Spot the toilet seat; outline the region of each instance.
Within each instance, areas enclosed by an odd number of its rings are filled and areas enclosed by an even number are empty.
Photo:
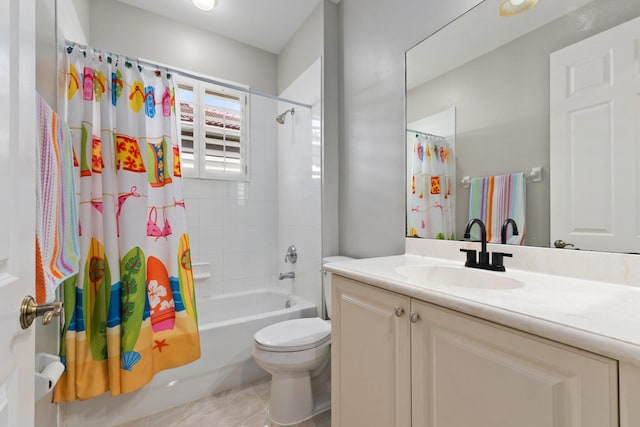
[[[308,350],[322,345],[331,341],[331,324],[319,318],[302,318],[289,320],[277,323],[264,328],[257,332],[254,336],[256,347],[262,350],[274,352],[292,352]]]

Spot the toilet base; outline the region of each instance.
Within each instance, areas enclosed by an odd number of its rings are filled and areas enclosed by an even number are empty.
[[[271,400],[269,410],[269,418],[275,423],[282,426],[286,426],[296,424],[306,420],[330,408],[331,401],[330,390],[330,361],[310,375],[309,372],[282,372],[272,375],[271,392]]]

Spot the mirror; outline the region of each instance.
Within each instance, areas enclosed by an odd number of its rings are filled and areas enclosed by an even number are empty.
[[[509,17],[498,15],[502,0],[485,0],[408,51],[406,55],[407,181],[407,237],[462,239],[470,208],[476,213],[477,204],[499,205],[515,203],[507,196],[522,197],[521,244],[551,248],[556,240],[568,242],[567,248],[619,252],[640,252],[640,188],[636,174],[640,160],[640,33],[640,3],[636,0],[539,0],[533,8]],[[495,229],[512,209],[492,212],[494,242],[498,242]],[[493,191],[507,193],[500,198],[486,189],[490,181]]]

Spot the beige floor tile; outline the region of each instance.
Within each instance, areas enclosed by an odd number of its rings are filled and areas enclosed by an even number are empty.
[[[234,388],[219,394],[201,399],[134,421],[117,426],[120,427],[149,427],[153,426],[174,427],[279,427],[270,421],[268,414],[271,381],[265,380],[248,386]],[[331,411],[326,411],[311,419],[291,427],[330,427]]]

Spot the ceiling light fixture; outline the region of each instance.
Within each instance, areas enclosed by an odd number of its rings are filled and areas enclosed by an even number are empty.
[[[499,14],[502,16],[511,16],[525,11],[529,9],[534,6],[537,2],[537,0],[503,0],[499,8]]]
[[[218,0],[192,0],[193,5],[199,9],[203,10],[204,11],[209,11],[213,9],[218,4]]]

